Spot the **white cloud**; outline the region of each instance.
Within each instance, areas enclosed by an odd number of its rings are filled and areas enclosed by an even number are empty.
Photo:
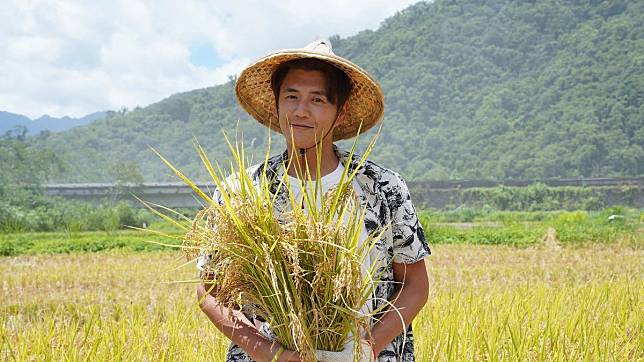
[[[347,2],[338,0],[316,1],[283,0],[278,2],[247,0],[232,2],[194,0],[178,2],[172,1],[119,0],[115,1],[46,1],[4,0],[0,15],[0,109],[33,117],[44,114],[80,116],[94,111],[146,105],[178,92],[224,83],[229,75],[236,74],[254,59],[276,49],[300,47],[313,40],[336,34],[346,37],[368,28],[375,29],[381,21],[414,2],[410,0],[397,1],[365,0]],[[212,44],[220,57],[217,69],[211,69],[190,63],[190,50],[195,44]]]

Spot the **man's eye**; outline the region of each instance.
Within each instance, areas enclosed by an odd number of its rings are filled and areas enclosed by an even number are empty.
[[[298,98],[294,95],[287,95],[286,94],[285,99],[295,99]]]
[[[326,101],[322,98],[315,98],[312,100],[316,103],[323,103]]]

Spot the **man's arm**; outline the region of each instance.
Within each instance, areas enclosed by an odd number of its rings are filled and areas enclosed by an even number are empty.
[[[199,284],[197,291],[197,295],[199,299],[201,309],[218,329],[227,337],[249,354],[252,359],[259,362],[264,361],[272,361],[273,357],[278,353],[281,347],[279,343],[267,340],[248,319],[241,311],[235,310],[231,310],[219,304],[215,298],[208,292],[203,284]],[[300,362],[299,356],[295,352],[286,350],[276,360],[280,362]]]
[[[406,329],[425,304],[428,298],[429,286],[427,272],[424,259],[412,264],[393,263],[394,281],[399,285],[390,302],[392,303],[378,322],[373,327],[371,333],[373,351],[376,357],[396,336],[407,330]],[[401,315],[404,322],[404,327],[401,319]]]

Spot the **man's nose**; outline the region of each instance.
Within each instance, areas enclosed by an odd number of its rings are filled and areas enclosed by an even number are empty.
[[[307,117],[309,113],[308,105],[306,101],[302,100],[301,100],[297,103],[294,114],[297,117]]]

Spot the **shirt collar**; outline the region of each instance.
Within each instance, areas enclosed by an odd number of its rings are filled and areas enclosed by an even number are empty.
[[[269,190],[272,194],[277,196],[276,200],[276,204],[287,204],[287,187],[280,187],[280,181],[284,176],[285,168],[284,166],[288,159],[288,151],[286,150],[280,154],[269,158],[266,164],[266,174],[267,178],[270,182]],[[365,162],[358,169],[354,179],[362,190],[360,198],[363,205],[368,206],[368,199],[367,195],[374,194],[378,184],[376,175],[371,168],[365,166]],[[348,172],[352,172],[359,166],[360,162],[361,156],[355,154],[349,158],[350,152],[341,149],[334,145],[332,146],[341,163],[346,167]],[[261,164],[254,176],[259,177],[263,171],[264,164]]]
[[[348,171],[351,172],[356,169],[359,165],[361,156],[355,154],[349,159],[350,152],[339,148],[337,145],[333,144],[333,149],[336,155],[339,159],[343,166],[348,167]],[[288,162],[288,150],[284,150],[281,154],[276,156],[272,160],[269,160],[268,169],[267,171],[278,178],[282,176],[284,168],[279,166]],[[364,164],[358,170],[357,175],[362,175],[364,172]]]

